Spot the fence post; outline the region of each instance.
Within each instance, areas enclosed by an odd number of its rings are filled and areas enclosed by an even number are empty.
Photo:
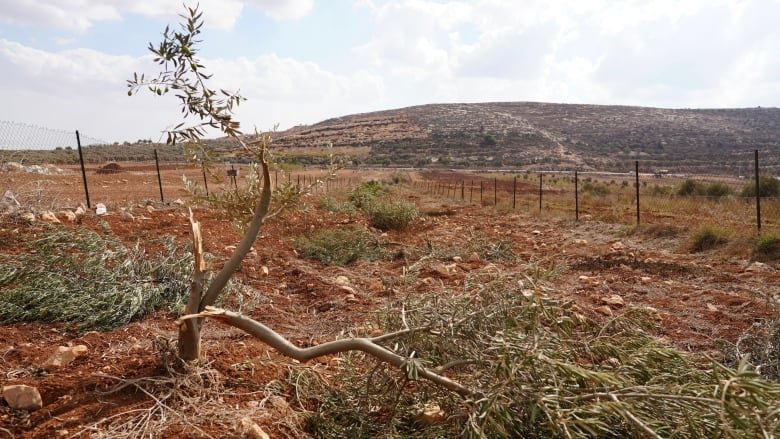
[[[206,172],[205,161],[202,161],[202,172],[204,183],[206,193],[207,197],[209,195],[209,191],[208,187],[207,178]]]
[[[494,206],[497,206],[497,177],[494,177]]]
[[[539,178],[539,213],[543,212],[542,211],[542,207],[543,186],[543,175],[540,171]]]
[[[470,203],[474,202],[473,201],[473,199],[474,187],[473,180],[471,180],[470,183]]]
[[[154,156],[156,165],[156,169],[158,181],[161,203],[164,203],[163,187],[162,187],[160,170],[159,163],[158,153],[156,148],[154,148]]]
[[[579,210],[578,189],[578,171],[574,171],[575,194],[575,221],[579,222]]]
[[[639,164],[638,159],[635,163],[635,176],[636,198],[636,224],[640,226],[640,193],[639,170]]]
[[[512,209],[515,210],[516,206],[516,190],[517,176],[515,176],[513,180],[513,198]]]
[[[760,192],[760,186],[759,163],[759,158],[758,151],[756,148],[755,153],[755,173],[756,195],[756,210],[757,226],[757,230],[760,235],[761,232],[761,215]]]
[[[461,199],[462,201],[465,200],[465,180],[462,180],[461,187]]]
[[[87,180],[85,171],[85,167],[79,133],[77,129],[76,134],[77,145],[79,156],[81,169],[86,199],[87,207],[91,209],[91,204],[89,194]]]
[[[482,206],[483,202],[483,183],[485,182],[481,181],[480,182],[480,203]]]
[[[274,187],[275,189],[278,188],[278,170],[276,170],[275,173],[274,183]]]

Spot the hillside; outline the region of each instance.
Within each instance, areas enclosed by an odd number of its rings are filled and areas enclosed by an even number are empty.
[[[275,145],[285,147],[320,147],[330,142],[336,147],[369,147],[370,151],[363,163],[379,165],[544,169],[622,169],[633,160],[654,161],[663,166],[688,170],[699,170],[745,168],[755,148],[761,150],[765,165],[780,163],[777,158],[780,145],[780,108],[722,109],[704,110],[518,102],[514,103],[433,104],[333,118],[310,126],[300,126],[275,134]]]

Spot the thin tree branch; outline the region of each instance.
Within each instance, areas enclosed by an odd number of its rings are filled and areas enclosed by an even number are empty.
[[[299,348],[282,336],[263,324],[237,313],[209,306],[201,313],[182,316],[177,321],[180,325],[184,320],[196,318],[211,318],[244,331],[257,338],[286,356],[304,362],[326,355],[330,355],[350,351],[361,351],[379,360],[390,364],[402,370],[408,359],[374,343],[373,339],[365,338],[356,338],[334,341],[307,348]],[[417,372],[419,376],[458,394],[465,398],[475,396],[477,392],[449,379],[424,368],[419,368]]]

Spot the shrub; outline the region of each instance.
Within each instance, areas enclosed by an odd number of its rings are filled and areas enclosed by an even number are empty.
[[[692,237],[690,247],[691,251],[695,252],[699,252],[711,249],[722,245],[728,242],[730,234],[728,231],[722,228],[710,226],[705,226],[697,231]]]
[[[342,228],[320,230],[308,236],[300,237],[295,241],[295,247],[303,256],[312,259],[331,265],[349,265],[360,259],[371,260],[378,260],[383,254],[383,248],[377,239],[367,231],[355,226]]]
[[[650,191],[651,195],[658,196],[669,195],[671,192],[671,188],[667,186],[665,186],[653,185]]]
[[[759,177],[759,183],[760,195],[763,197],[775,197],[780,196],[780,180],[770,175],[764,175]],[[741,195],[744,197],[756,197],[756,183],[752,182],[743,188]]]
[[[389,190],[380,182],[372,180],[373,181],[366,182],[351,190],[348,199],[356,208],[360,209],[364,208],[368,205],[379,195]]]
[[[676,193],[679,196],[704,195],[706,192],[706,186],[702,183],[695,180],[689,178],[682,182],[677,188]]]
[[[727,184],[719,182],[710,184],[706,187],[705,191],[705,195],[709,197],[719,198],[730,195],[732,193],[732,189]]]
[[[419,216],[419,212],[416,206],[413,202],[402,200],[396,200],[392,201],[374,201],[364,208],[368,216],[370,225],[381,230],[402,230],[409,226],[409,224]]]
[[[326,196],[321,198],[317,200],[317,207],[322,210],[327,212],[336,213],[351,213],[355,212],[355,208],[353,204],[349,202],[338,202],[335,198]]]
[[[594,195],[601,196],[605,196],[610,194],[610,190],[607,185],[598,183],[596,182],[586,181],[581,190],[585,193],[590,193]]]
[[[780,259],[780,237],[773,234],[767,234],[759,237],[756,241],[754,248],[756,255],[764,259]]]

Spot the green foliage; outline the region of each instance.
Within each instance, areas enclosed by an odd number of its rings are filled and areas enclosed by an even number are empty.
[[[481,142],[480,142],[482,146],[493,146],[497,144],[497,141],[494,135],[490,134],[484,134],[482,137]]]
[[[375,200],[364,206],[364,210],[368,216],[369,222],[373,227],[382,230],[402,230],[406,228],[420,215],[415,203],[400,199],[396,200]]]
[[[307,423],[314,437],[338,437],[603,438],[649,437],[692,438],[727,437],[753,438],[780,434],[780,385],[763,380],[743,358],[734,369],[694,358],[647,334],[653,320],[647,311],[632,309],[602,324],[580,314],[574,303],[545,298],[522,274],[517,277],[473,273],[464,282],[464,294],[450,297],[426,297],[380,314],[376,323],[385,334],[406,328],[422,328],[383,341],[409,360],[403,371],[371,363],[358,353],[344,354],[338,385],[313,398],[315,409]],[[425,381],[416,381],[409,370],[446,365],[447,376],[477,391],[475,397],[463,400]],[[425,406],[441,408],[448,419],[432,426],[415,421]]]
[[[716,198],[720,198],[726,196],[731,195],[733,191],[732,191],[731,187],[724,183],[718,182],[709,184],[706,188],[705,193],[706,196]]]
[[[771,260],[780,259],[780,237],[774,234],[766,234],[761,236],[756,240],[754,250],[757,255],[762,258]]]
[[[360,209],[364,208],[373,202],[375,198],[389,190],[385,185],[378,181],[371,180],[360,185],[350,191],[348,198],[351,203],[357,208]]]
[[[671,188],[668,186],[653,185],[650,190],[650,194],[656,196],[663,196],[671,194]]]
[[[675,193],[680,196],[703,195],[706,191],[706,187],[703,183],[689,178],[683,181],[678,187]]]
[[[31,251],[12,257],[2,257],[0,263],[0,320],[3,324],[26,321],[64,322],[77,331],[115,329],[165,306],[176,310],[182,305],[188,291],[191,267],[193,263],[192,254],[183,248],[176,246],[172,238],[163,240],[165,251],[153,256],[147,255],[139,245],[128,247],[112,235],[102,235],[83,229],[60,228],[50,230],[41,238],[33,242]]]
[[[709,226],[704,226],[695,232],[691,239],[690,246],[690,250],[693,252],[699,252],[712,249],[728,242],[730,238],[731,233],[725,229],[719,227]]]
[[[582,188],[583,193],[589,193],[598,196],[605,196],[610,194],[610,190],[607,185],[596,182],[586,181]]]
[[[769,175],[763,175],[759,177],[759,183],[760,195],[763,197],[775,197],[780,196],[780,181],[773,176]],[[753,181],[742,189],[741,196],[746,197],[756,197],[756,183]]]
[[[352,203],[348,202],[340,202],[334,198],[329,196],[325,196],[318,199],[316,203],[317,207],[322,210],[327,212],[334,213],[353,213],[356,211],[355,207]]]
[[[358,227],[343,227],[345,228],[327,229],[319,230],[307,236],[298,237],[295,241],[295,247],[300,254],[307,258],[313,259],[331,265],[349,265],[360,259],[373,261],[383,257],[384,250],[380,242],[369,232]]]

